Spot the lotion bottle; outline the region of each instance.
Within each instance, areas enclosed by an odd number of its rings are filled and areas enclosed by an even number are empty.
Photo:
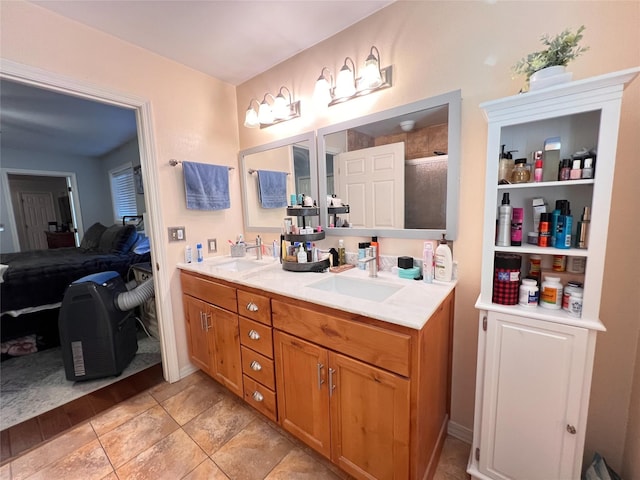
[[[445,233],[443,237],[435,251],[435,279],[439,281],[450,282],[452,279],[453,262],[452,257],[452,253],[445,238]]]

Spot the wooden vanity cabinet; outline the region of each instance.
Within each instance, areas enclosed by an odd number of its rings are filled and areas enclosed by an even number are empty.
[[[293,300],[272,300],[279,424],[286,430],[325,456],[353,477],[364,479],[392,479],[399,480],[432,478],[446,432],[449,408],[450,356],[453,298],[452,293],[420,331],[316,306]]]
[[[228,286],[191,274],[181,272],[184,310],[187,328],[187,336],[190,358],[196,365],[238,396],[243,397],[243,386],[238,317],[237,313],[236,290]]]

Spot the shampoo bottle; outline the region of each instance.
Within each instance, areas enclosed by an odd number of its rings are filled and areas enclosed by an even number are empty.
[[[453,268],[452,253],[445,238],[445,233],[443,237],[435,251],[435,280],[448,282],[452,280],[452,272]]]
[[[496,246],[511,246],[511,230],[512,208],[510,204],[509,193],[504,191],[501,206],[499,207],[498,228]]]

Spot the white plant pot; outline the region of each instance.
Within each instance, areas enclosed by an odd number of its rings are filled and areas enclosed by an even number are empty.
[[[572,72],[566,72],[566,66],[552,66],[540,70],[531,75],[529,82],[529,90],[537,90],[549,87],[558,84],[568,82],[572,80]]]

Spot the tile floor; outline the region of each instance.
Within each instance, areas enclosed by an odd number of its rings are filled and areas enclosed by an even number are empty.
[[[0,467],[0,480],[40,479],[89,480],[159,479],[218,480],[335,480],[351,478],[292,437],[201,372],[197,372],[173,384],[164,382],[122,402]],[[468,444],[449,437],[445,443],[435,480],[468,479],[465,470],[469,449]]]

